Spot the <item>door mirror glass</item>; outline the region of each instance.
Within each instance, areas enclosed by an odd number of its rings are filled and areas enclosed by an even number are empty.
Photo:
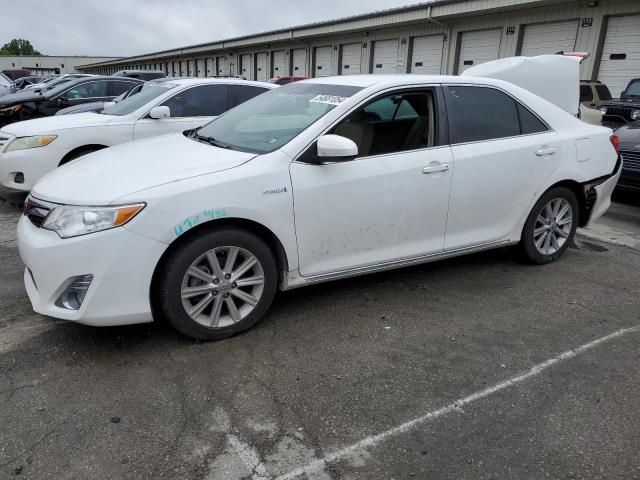
[[[152,108],[150,112],[149,113],[149,117],[153,119],[157,119],[170,118],[171,116],[171,112],[169,107],[167,106],[159,106]]]
[[[356,144],[353,140],[338,135],[328,134],[320,137],[317,142],[317,155],[321,161],[324,159],[328,160],[341,161],[351,160],[358,155],[358,148]]]

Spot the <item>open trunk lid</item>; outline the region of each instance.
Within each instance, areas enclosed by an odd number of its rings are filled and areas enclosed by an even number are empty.
[[[514,57],[501,59],[481,64],[468,69],[460,76],[483,77],[498,79],[509,82],[527,90],[545,99],[575,116],[579,115],[580,95],[580,63],[589,55],[585,53],[572,53],[557,55],[544,55],[533,57]]]

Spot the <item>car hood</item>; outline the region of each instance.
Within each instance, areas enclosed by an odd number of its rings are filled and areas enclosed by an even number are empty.
[[[109,205],[121,197],[161,185],[221,171],[239,166],[256,157],[254,153],[247,153],[218,148],[192,140],[181,134],[171,134],[165,136],[136,141],[96,152],[68,164],[53,171],[38,182],[32,190],[32,195],[42,200],[73,205]]]
[[[2,128],[2,131],[18,137],[29,136],[39,134],[45,134],[65,129],[103,125],[122,118],[117,116],[104,115],[90,112],[85,112],[72,115],[52,116],[29,120],[10,124]]]
[[[640,97],[626,97],[628,98],[617,99],[606,101],[602,106],[640,106]]]
[[[43,97],[38,93],[31,91],[20,91],[20,92],[8,94],[0,97],[0,108],[4,108],[13,106],[19,104],[28,102],[41,100]]]

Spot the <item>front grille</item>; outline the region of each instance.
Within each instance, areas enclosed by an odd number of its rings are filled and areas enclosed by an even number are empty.
[[[607,107],[607,111],[605,115],[607,117],[621,117],[628,121],[632,121],[631,116],[632,111],[637,110],[637,108],[623,107]]]
[[[51,203],[42,201],[31,196],[29,196],[25,202],[24,209],[24,215],[30,220],[32,224],[40,229],[47,216],[56,205]]]
[[[634,151],[625,150],[621,150],[620,153],[623,159],[623,169],[630,170],[636,170],[640,171],[640,150]]]

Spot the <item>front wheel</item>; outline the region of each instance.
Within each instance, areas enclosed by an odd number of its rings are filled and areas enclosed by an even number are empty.
[[[576,232],[579,216],[578,202],[574,193],[568,189],[561,186],[550,190],[541,197],[532,210],[525,224],[521,245],[523,252],[528,260],[536,264],[546,264],[551,263],[559,259],[569,246]]]
[[[186,336],[200,340],[217,340],[227,338],[250,328],[262,318],[269,308],[276,293],[278,277],[276,261],[270,249],[260,238],[249,232],[237,229],[225,229],[205,233],[190,240],[176,249],[167,260],[159,273],[157,303],[160,311],[173,327]]]

